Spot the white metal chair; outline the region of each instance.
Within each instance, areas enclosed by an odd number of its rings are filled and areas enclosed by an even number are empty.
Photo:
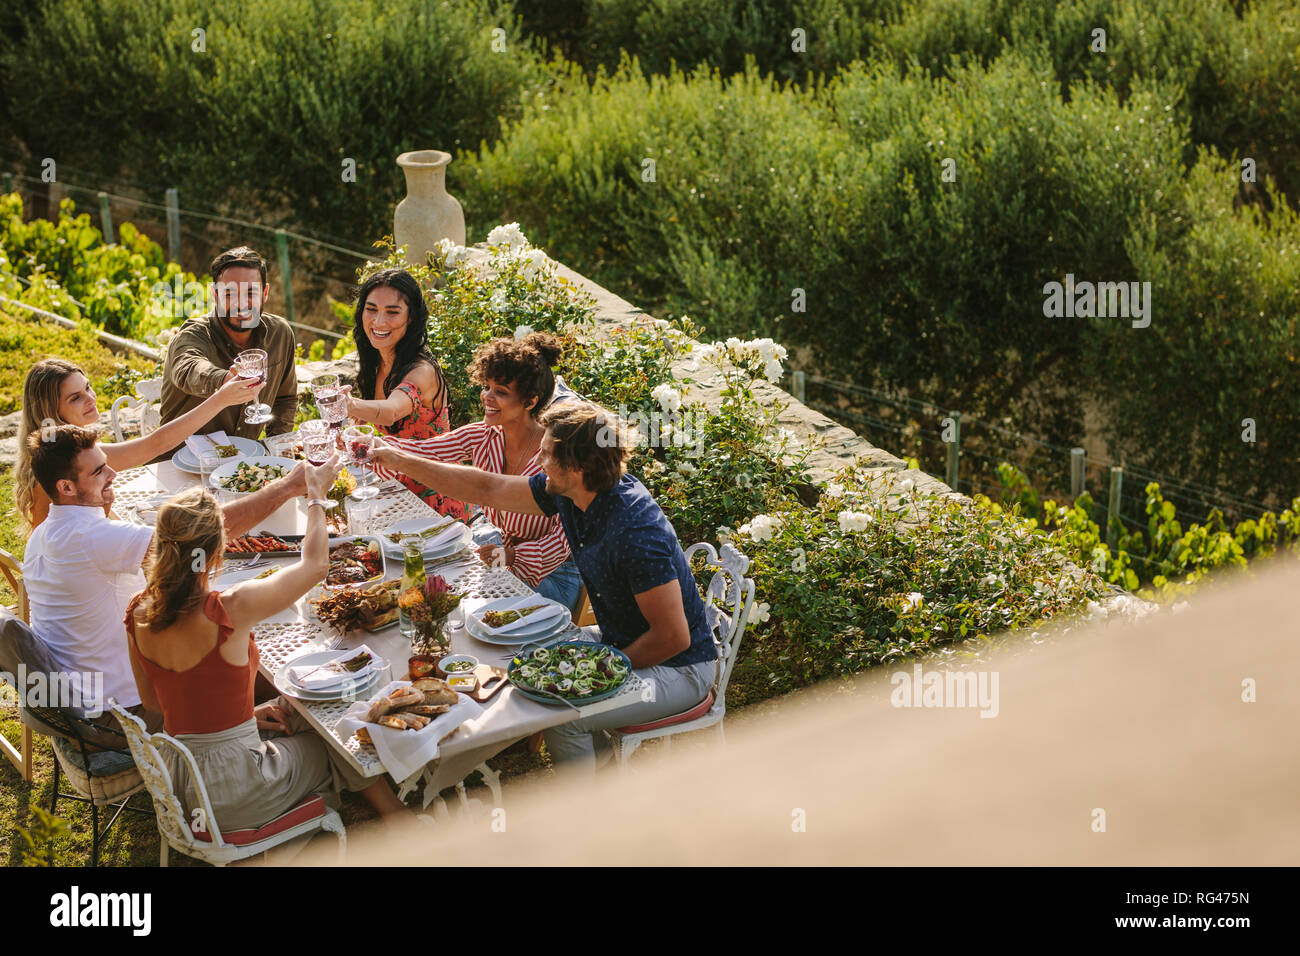
[[[339,814],[326,806],[320,795],[310,795],[274,820],[255,829],[233,830],[223,834],[215,818],[206,787],[192,753],[182,742],[164,733],[149,735],[143,722],[110,699],[110,707],[122,725],[137,767],[153,800],[160,837],[160,866],[167,867],[170,847],[186,855],[220,866],[263,853],[298,836],[320,830],[336,834],[339,841],[339,862],[344,862],[346,854],[346,832]],[[162,756],[161,747],[169,747],[179,754],[189,773],[200,803],[193,821],[186,819],[184,809]]]
[[[34,770],[32,729],[24,724],[21,730],[20,744],[16,746],[0,734],[0,750],[19,771],[24,782],[31,782]],[[27,596],[21,575],[21,567],[17,560],[7,551],[0,549],[0,573],[17,597],[16,615],[25,623],[30,623]]]
[[[125,433],[119,421],[119,414],[122,407],[135,407],[142,406],[140,417],[141,436],[148,434],[161,425],[161,402],[162,378],[140,380],[135,386],[137,397],[121,396],[114,401],[110,413],[111,425],[117,442],[125,441]]]
[[[710,543],[701,542],[692,545],[685,551],[688,561],[697,553],[706,553],[714,573],[703,596],[706,615],[721,662],[716,680],[705,700],[684,712],[642,724],[625,726],[609,732],[620,769],[624,770],[632,753],[646,740],[664,738],[665,747],[670,746],[671,735],[717,726],[720,739],[724,741],[725,692],[754,602],[755,582],[744,576],[750,564],[749,559],[729,544],[722,545],[720,557]]]

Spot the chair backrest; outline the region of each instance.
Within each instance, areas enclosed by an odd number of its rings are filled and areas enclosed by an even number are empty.
[[[18,693],[19,716],[23,725],[42,735],[64,738],[81,747],[84,757],[87,746],[120,751],[125,745],[122,735],[111,728],[86,719],[87,713],[98,716],[102,702],[77,698],[67,672],[58,662],[46,644],[30,627],[5,608],[0,608],[0,670]],[[83,693],[94,692],[83,687]],[[18,686],[20,679],[26,686]]]
[[[160,833],[171,845],[183,852],[196,850],[203,851],[226,846],[215,819],[207,790],[192,753],[178,740],[162,732],[150,735],[143,721],[120,706],[114,698],[108,704],[122,726],[137,767],[153,800]],[[163,747],[169,747],[178,754],[186,767],[197,793],[201,814],[196,813],[193,821],[187,820],[184,808],[162,753]],[[212,835],[212,843],[195,840],[191,825],[201,828]]]
[[[718,704],[725,700],[725,693],[754,602],[755,584],[753,580],[744,576],[750,564],[750,560],[730,544],[722,545],[721,556],[708,542],[698,542],[685,550],[688,561],[701,552],[707,555],[707,566],[715,570],[703,594],[706,617],[722,661],[714,691]]]
[[[18,601],[17,608],[19,617],[25,622],[29,622],[30,618],[27,594],[22,580],[21,565],[14,556],[4,549],[0,549],[0,574],[14,591]]]

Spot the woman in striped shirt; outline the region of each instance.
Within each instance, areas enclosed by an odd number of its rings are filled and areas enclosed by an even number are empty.
[[[468,370],[472,381],[481,387],[484,421],[468,424],[432,438],[414,439],[386,436],[385,441],[416,454],[448,463],[470,462],[476,468],[498,474],[529,476],[540,472],[540,446],[545,430],[536,419],[558,393],[553,368],[562,351],[559,339],[547,333],[531,333],[521,339],[497,338],[477,349]],[[581,590],[581,576],[572,558],[558,517],[523,515],[485,507],[483,512],[489,524],[474,528],[479,555],[485,562],[503,565],[544,596],[574,610]],[[388,470],[376,465],[376,473],[391,478]],[[499,528],[498,543],[486,543]]]

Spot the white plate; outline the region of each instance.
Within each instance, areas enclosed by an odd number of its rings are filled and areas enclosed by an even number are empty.
[[[241,582],[256,579],[265,571],[275,568],[284,569],[286,563],[276,563],[268,561],[269,555],[264,557],[256,566],[250,568],[245,566],[251,562],[238,560],[232,561],[228,560],[224,562],[220,576],[211,586],[212,590],[220,592],[227,590],[234,585]],[[284,556],[297,558],[297,555],[289,556]]]
[[[466,628],[472,636],[486,643],[501,645],[516,645],[544,639],[565,629],[571,621],[571,614],[558,603],[536,595],[536,603],[553,605],[562,611],[559,616],[527,625],[519,630],[506,633],[495,632],[482,624],[482,616],[487,611],[501,609],[519,601],[518,597],[503,598],[493,601],[465,614]]]
[[[543,643],[564,632],[570,623],[570,617],[554,619],[541,631],[523,634],[492,634],[485,631],[482,626],[471,623],[471,618],[466,618],[466,629],[471,637],[485,644],[514,647],[530,643]]]
[[[250,457],[228,460],[213,471],[210,477],[210,485],[214,490],[223,491],[228,494],[241,496],[253,492],[240,492],[224,488],[221,483],[235,474],[241,464],[246,465],[276,465],[282,467],[287,475],[298,463],[292,459],[263,455],[255,455]]]
[[[337,649],[305,654],[287,662],[277,671],[274,681],[277,690],[299,699],[312,702],[324,702],[365,699],[371,696],[376,686],[383,681],[388,668],[388,663],[378,659],[380,666],[372,665],[358,683],[328,691],[317,691],[305,690],[292,683],[288,676],[290,667],[327,661],[338,655]]]
[[[201,474],[199,464],[194,455],[187,446],[183,446],[172,456],[171,463],[180,470],[193,474]],[[265,455],[265,449],[260,443],[254,440],[238,437],[231,437],[229,443],[235,445],[239,452],[239,457]],[[222,459],[223,463],[228,462],[235,459]]]
[[[122,510],[129,521],[149,526],[155,526],[159,509],[170,499],[171,495],[159,495],[141,500],[133,504],[124,506]]]
[[[449,526],[441,531],[430,543],[423,544],[422,551],[425,560],[431,560],[448,556],[464,548],[472,539],[471,529],[462,522],[454,521],[459,530]],[[387,536],[394,532],[418,532],[445,522],[453,520],[439,515],[437,519],[421,518],[412,518],[394,523],[378,533],[385,554],[399,561],[403,556],[403,545],[408,541],[417,539],[405,539],[400,543],[394,543]]]
[[[371,660],[364,670],[358,674],[339,673],[328,683],[314,687],[307,687],[299,683],[291,673],[292,667],[322,665],[336,659],[344,659],[355,653],[357,649],[349,650],[334,649],[322,652],[314,652],[300,656],[291,661],[285,672],[290,683],[298,691],[316,694],[330,694],[338,692],[343,685],[360,686],[369,681],[372,675],[383,671],[389,666],[387,661],[371,651]]]

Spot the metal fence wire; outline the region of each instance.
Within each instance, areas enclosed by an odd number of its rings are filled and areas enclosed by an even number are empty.
[[[1042,498],[1071,502],[1086,490],[1094,501],[1093,518],[1105,529],[1112,513],[1129,533],[1148,529],[1146,485],[1156,482],[1164,499],[1175,506],[1180,521],[1205,523],[1216,510],[1230,523],[1260,516],[1273,508],[1265,503],[1158,472],[1083,453],[1083,449],[1054,444],[989,421],[963,415],[926,398],[897,395],[798,371],[792,375],[794,396],[809,406],[854,429],[903,458],[916,458],[921,469],[962,492],[1002,500],[1010,495],[998,475],[998,465],[1009,462],[1023,473],[1030,488]]]
[[[349,334],[298,321],[294,292],[298,289],[298,303],[310,292],[349,296],[356,282],[356,266],[372,258],[374,254],[347,246],[347,240],[332,236],[312,235],[220,214],[214,211],[180,206],[178,190],[165,188],[163,203],[146,197],[159,189],[153,184],[111,182],[114,192],[59,179],[56,184],[60,191],[82,202],[83,210],[93,215],[98,210],[97,224],[108,242],[118,239],[114,223],[128,219],[137,227],[144,226],[164,237],[168,259],[184,264],[183,250],[187,246],[192,250],[208,248],[223,237],[213,235],[213,226],[223,227],[231,242],[246,241],[249,229],[269,237],[275,248],[267,257],[270,266],[279,268],[281,302],[280,309],[293,327],[334,340],[346,338]],[[16,191],[26,199],[41,197],[37,191],[50,185],[38,178],[18,173],[0,173],[0,186],[6,193]],[[63,170],[77,171],[64,165]]]

